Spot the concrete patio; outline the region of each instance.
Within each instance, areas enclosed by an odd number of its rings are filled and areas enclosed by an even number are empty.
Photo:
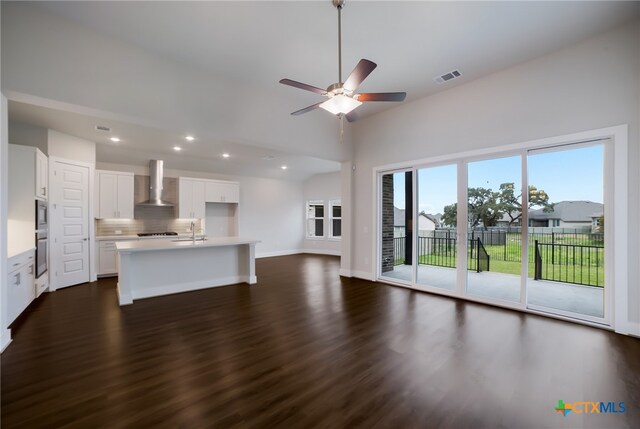
[[[538,280],[527,279],[529,304],[567,311],[595,317],[603,317],[604,301],[604,288]],[[507,301],[518,302],[520,293],[520,276],[491,272],[478,272],[468,271],[467,289],[469,294]],[[418,265],[418,273],[417,286],[426,285],[442,289],[453,290],[456,282],[456,269],[439,267],[427,265]],[[412,265],[396,265],[393,271],[385,272],[382,277],[410,282],[412,277]]]

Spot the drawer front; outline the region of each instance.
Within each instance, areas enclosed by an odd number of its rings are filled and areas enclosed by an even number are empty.
[[[8,259],[7,269],[9,273],[19,269],[26,264],[33,263],[35,258],[35,254],[33,250],[19,254],[12,257]]]

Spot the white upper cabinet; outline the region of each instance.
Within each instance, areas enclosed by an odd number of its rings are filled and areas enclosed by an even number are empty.
[[[199,218],[201,219],[205,217],[205,181],[196,179],[184,178],[180,177],[178,180],[178,196],[179,200],[178,215],[179,218]]]
[[[205,202],[226,203],[239,203],[239,184],[234,182],[211,181],[207,181],[205,189]]]
[[[96,184],[98,192],[98,206],[96,212],[96,218],[121,218],[130,219],[134,218],[134,174],[130,173],[106,171],[96,171]]]
[[[35,167],[35,194],[36,198],[47,200],[49,192],[48,185],[48,157],[38,150],[36,150]]]

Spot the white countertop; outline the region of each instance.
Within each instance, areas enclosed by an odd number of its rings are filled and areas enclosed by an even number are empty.
[[[251,244],[255,244],[261,242],[258,240],[239,237],[211,237],[204,241],[200,240],[195,241],[180,239],[182,241],[175,241],[177,238],[158,240],[148,240],[128,241],[116,242],[116,249],[120,252],[127,253],[131,252],[182,249],[201,247],[201,248],[212,247],[231,246]]]
[[[142,240],[159,239],[163,239],[190,238],[192,234],[188,233],[180,234],[176,236],[146,236],[140,237],[137,235],[117,235],[105,236],[107,235],[100,236],[96,236],[96,241],[105,241],[128,240]],[[202,234],[196,234],[196,237],[202,237]]]
[[[10,259],[14,257],[19,256],[25,253],[35,251],[35,247],[26,247],[22,246],[24,247],[8,247],[7,257]]]

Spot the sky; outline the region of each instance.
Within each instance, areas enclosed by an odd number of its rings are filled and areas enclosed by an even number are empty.
[[[528,156],[528,183],[546,191],[552,203],[568,200],[584,200],[603,203],[603,145],[541,153],[531,152]],[[456,183],[457,179],[456,164],[425,168],[418,170],[418,210],[433,214],[442,213],[445,206],[456,202]],[[519,190],[521,186],[521,161],[519,156],[509,157],[468,163],[468,187],[484,187],[498,191],[500,184],[512,181]],[[394,173],[394,205],[399,208],[405,208],[404,195],[404,173]]]

